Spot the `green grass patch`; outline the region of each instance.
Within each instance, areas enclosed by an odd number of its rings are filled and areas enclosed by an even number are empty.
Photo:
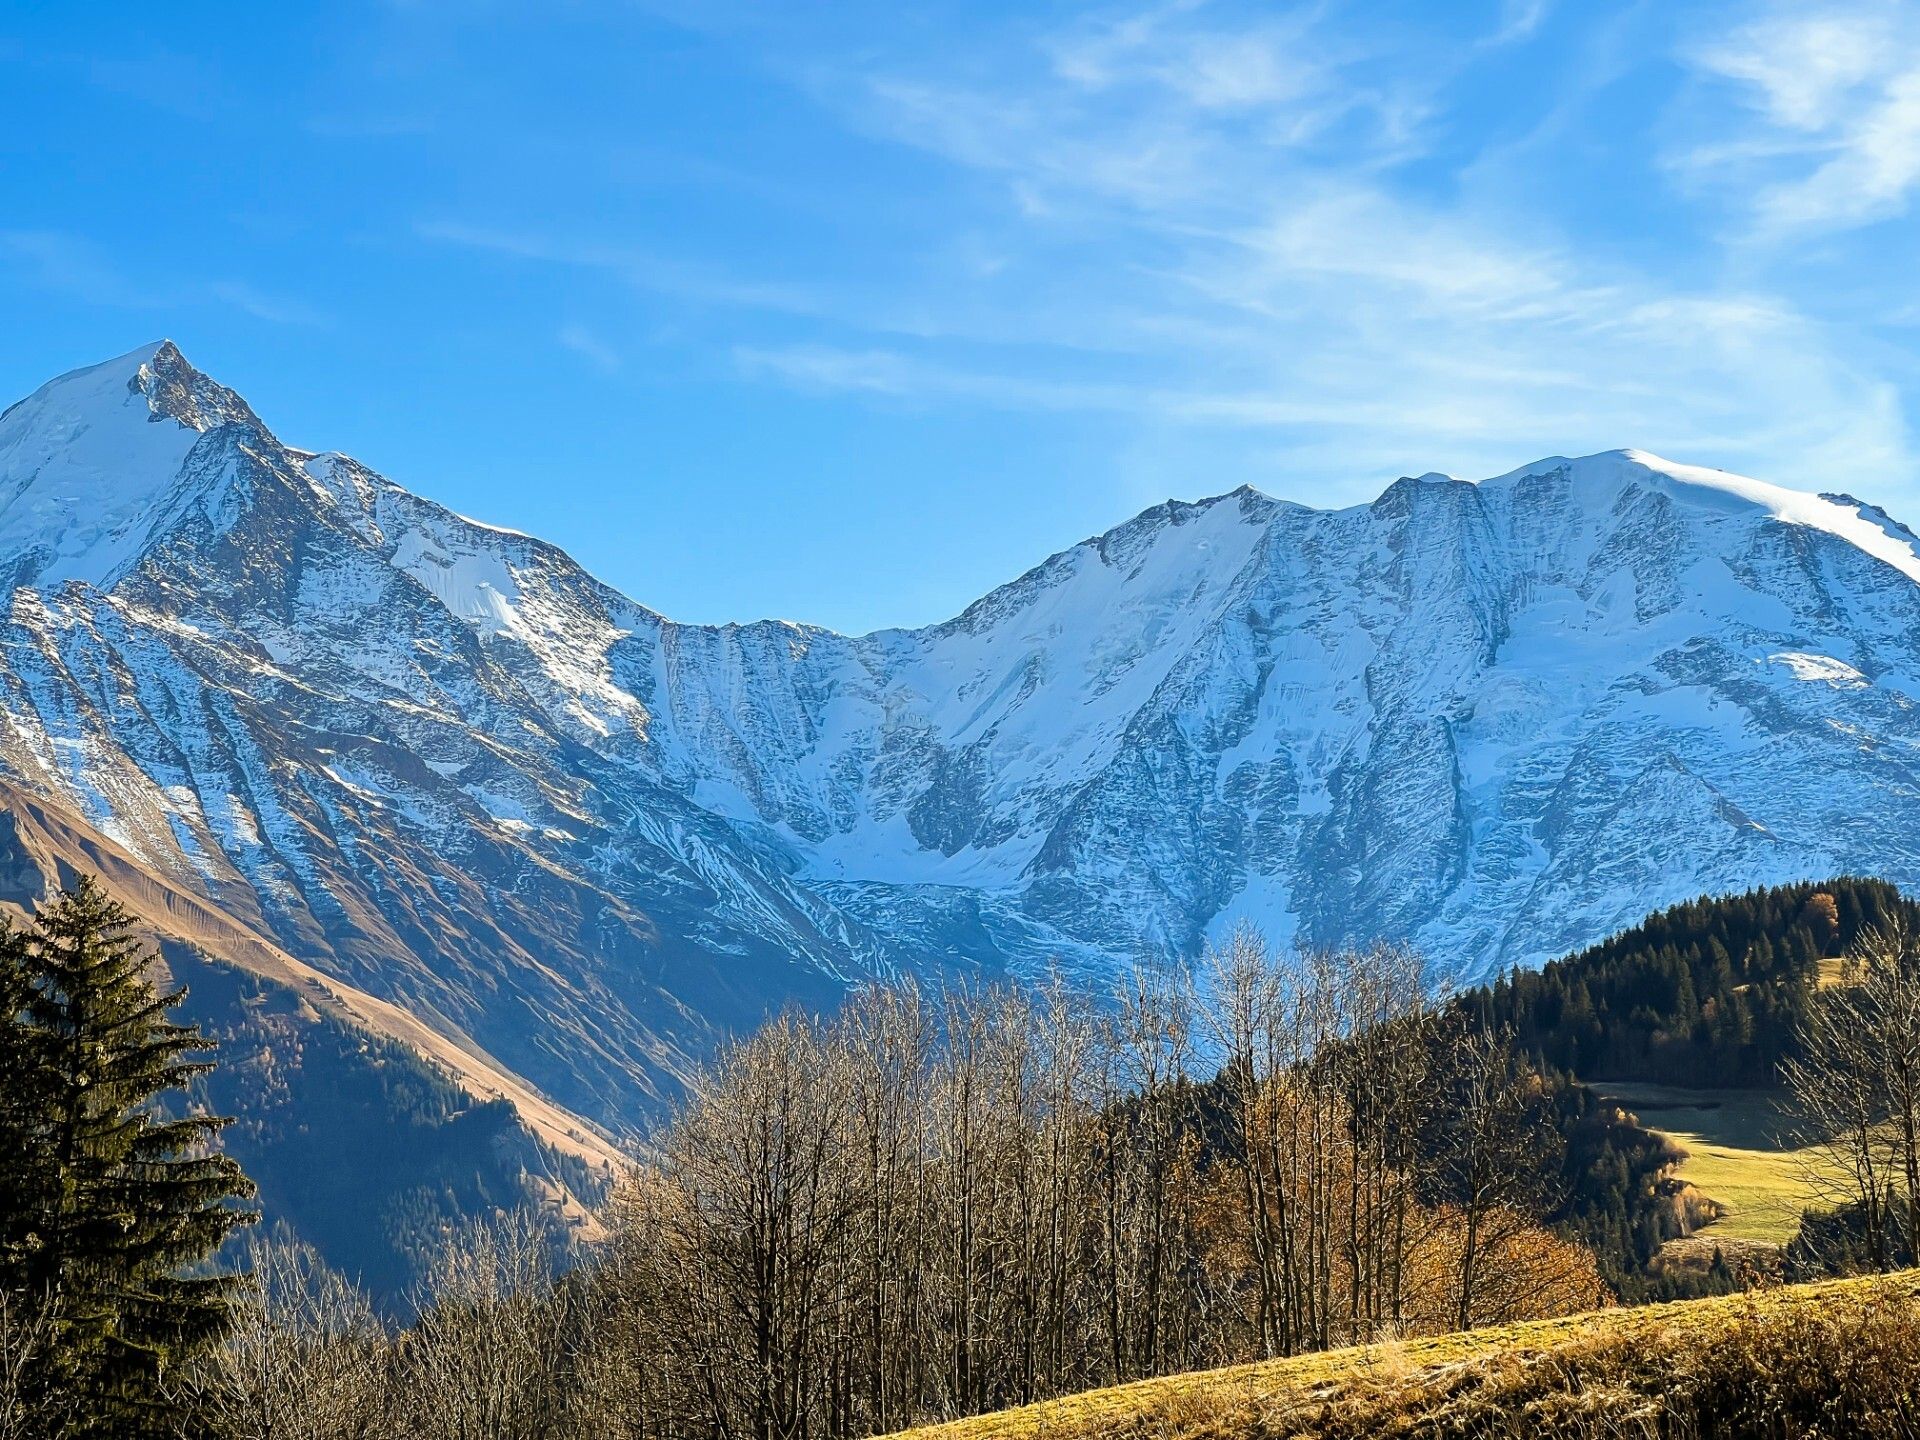
[[[1779,1093],[1747,1090],[1702,1090],[1647,1084],[1596,1084],[1595,1090],[1633,1112],[1646,1127],[1670,1136],[1688,1155],[1676,1174],[1727,1211],[1698,1232],[1704,1237],[1784,1245],[1795,1237],[1802,1212],[1821,1200],[1813,1175],[1829,1164],[1821,1152],[1794,1148],[1784,1135],[1792,1123]]]

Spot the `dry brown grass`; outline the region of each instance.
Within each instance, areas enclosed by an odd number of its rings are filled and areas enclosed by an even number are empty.
[[[1461,1334],[1363,1347],[1132,1384],[907,1433],[914,1440],[1358,1440],[1364,1437],[1485,1437],[1489,1440],[1622,1440],[1626,1437],[1803,1437],[1807,1440],[1911,1440],[1920,1437],[1920,1271],[1893,1277],[1827,1282],[1700,1301],[1608,1311]]]

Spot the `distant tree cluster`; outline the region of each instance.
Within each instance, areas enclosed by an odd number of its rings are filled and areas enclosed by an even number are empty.
[[[55,1440],[71,1436],[173,1435],[185,1414],[171,1387],[180,1368],[222,1335],[237,1281],[199,1270],[235,1226],[252,1217],[234,1205],[252,1192],[237,1166],[210,1145],[223,1121],[199,1114],[169,1112],[161,1102],[205,1071],[199,1034],[165,1018],[180,995],[157,993],[149,976],[151,954],[130,935],[131,917],[91,880],[83,880],[25,928],[0,931],[0,1235],[0,1440]]]
[[[1734,1288],[1736,1279],[1724,1267],[1703,1277],[1688,1273],[1655,1272],[1651,1264],[1668,1241],[1689,1233],[1696,1219],[1685,1204],[1686,1187],[1671,1175],[1685,1155],[1668,1137],[1643,1127],[1635,1117],[1562,1072],[1543,1069],[1541,1079],[1553,1125],[1562,1143],[1561,1203],[1549,1218],[1556,1229],[1588,1246],[1598,1258],[1609,1285],[1625,1301],[1687,1298]]]
[[[1841,956],[1864,935],[1913,910],[1892,886],[1876,880],[1840,879],[1765,889],[1678,905],[1586,951],[1532,972],[1518,972],[1467,998],[1484,1025],[1511,1028],[1518,1044],[1545,1065],[1589,1080],[1629,1079],[1707,1088],[1777,1086],[1781,1061],[1791,1058],[1818,985],[1820,961]]]
[[[1828,981],[1838,980],[1842,957],[1915,916],[1915,906],[1884,881],[1840,878],[1699,899],[1668,909],[1596,946],[1533,972],[1516,972],[1455,1001],[1485,1027],[1508,1029],[1541,1073],[1565,1148],[1564,1203],[1552,1218],[1558,1228],[1594,1249],[1616,1294],[1628,1300],[1675,1298],[1729,1288],[1739,1282],[1725,1262],[1703,1273],[1666,1271],[1654,1263],[1667,1241],[1691,1232],[1686,1188],[1671,1175],[1683,1157],[1674,1145],[1580,1082],[1636,1081],[1704,1088],[1782,1088]],[[1815,1247],[1830,1257],[1846,1247],[1836,1239]]]

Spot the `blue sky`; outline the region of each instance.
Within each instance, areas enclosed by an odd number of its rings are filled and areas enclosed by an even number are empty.
[[[171,334],[200,366],[243,391],[289,443],[344,450],[465,513],[551,537],[633,597],[689,621],[785,616],[852,629],[937,620],[1051,552],[1167,496],[1198,497],[1246,484],[1316,505],[1367,500],[1399,473],[1492,474],[1543,455],[1628,446],[1877,500],[1920,524],[1913,432],[1920,319],[1920,5],[1617,4],[1498,0],[1387,4],[829,4],[459,3],[23,5],[0,5],[0,388],[10,400],[57,372]]]

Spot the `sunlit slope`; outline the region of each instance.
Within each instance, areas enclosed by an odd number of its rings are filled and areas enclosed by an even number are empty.
[[[1509,1427],[1522,1416],[1538,1416],[1540,1435],[1617,1433],[1576,1428],[1575,1411],[1587,1421],[1640,1415],[1724,1389],[1739,1394],[1745,1366],[1753,1369],[1753,1401],[1790,1415],[1796,1386],[1851,1385],[1848,1368],[1868,1353],[1877,1367],[1870,1390],[1877,1395],[1909,1394],[1920,1381],[1920,1352],[1911,1336],[1920,1307],[1920,1271],[1897,1276],[1835,1281],[1711,1299],[1614,1310],[1418,1340],[1354,1348],[1125,1385],[907,1433],[914,1440],[1084,1440],[1120,1436],[1181,1440],[1394,1434],[1537,1433],[1475,1428],[1492,1418]],[[1798,1357],[1808,1374],[1788,1375],[1784,1357]],[[1906,1339],[1889,1344],[1888,1330]]]
[[[525,1207],[570,1230],[593,1232],[589,1208],[626,1161],[616,1144],[587,1121],[553,1104],[470,1040],[427,1026],[413,1013],[296,960],[249,923],[182,887],[67,810],[0,779],[0,922],[17,923],[30,917],[50,893],[90,874],[136,917],[135,934],[161,956],[163,984],[188,988],[176,1016],[199,1025],[217,1048],[218,1069],[195,1087],[196,1100],[237,1120],[219,1142],[255,1180],[267,1229],[286,1226],[384,1303],[402,1302],[443,1227],[466,1217]]]
[[[1781,1093],[1750,1090],[1702,1090],[1663,1085],[1611,1082],[1595,1087],[1633,1112],[1643,1125],[1669,1136],[1687,1155],[1675,1173],[1714,1201],[1723,1212],[1697,1232],[1708,1239],[1786,1245],[1797,1235],[1803,1211],[1820,1205],[1828,1193],[1821,1178],[1836,1170],[1838,1160],[1818,1149],[1795,1148],[1791,1139],[1792,1121]]]

